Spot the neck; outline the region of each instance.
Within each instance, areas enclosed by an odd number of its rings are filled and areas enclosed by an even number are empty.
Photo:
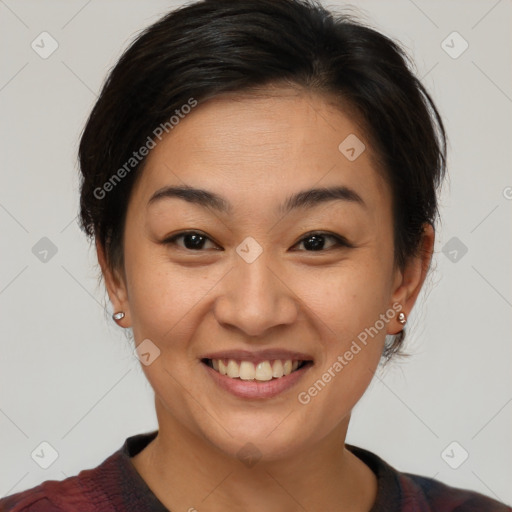
[[[369,511],[374,503],[377,491],[376,477],[366,465],[344,447],[349,417],[319,443],[293,455],[273,460],[242,461],[225,453],[172,419],[159,417],[159,431],[157,437],[143,450],[132,459],[134,466],[160,501],[170,510],[217,512],[228,510],[250,512],[264,510],[268,512],[295,512],[299,510],[334,510]]]

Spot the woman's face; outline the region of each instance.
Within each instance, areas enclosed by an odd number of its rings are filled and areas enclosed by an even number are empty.
[[[107,285],[116,310],[126,311],[122,326],[132,327],[136,344],[143,348],[142,366],[155,394],[160,431],[180,427],[232,456],[250,441],[264,458],[282,457],[317,443],[328,435],[345,432],[351,410],[363,394],[380,359],[386,334],[398,333],[398,302],[408,314],[424,279],[420,262],[415,260],[405,272],[394,269],[393,227],[390,190],[370,159],[371,146],[356,124],[321,98],[284,89],[268,96],[216,98],[195,108],[150,152],[144,171],[134,189],[128,207],[124,239],[125,278],[117,282],[107,275]],[[244,378],[231,378],[205,364],[205,359],[223,359],[239,362]],[[270,378],[270,371],[279,374],[290,366],[286,359],[311,361],[287,376]],[[204,191],[185,198],[174,195],[168,187],[187,187]],[[339,191],[330,195],[304,192],[335,187]],[[254,369],[261,380],[250,380]],[[230,363],[230,371],[236,372],[238,364]],[[211,194],[221,200],[206,201]]]

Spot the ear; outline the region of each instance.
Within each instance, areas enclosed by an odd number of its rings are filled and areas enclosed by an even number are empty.
[[[119,312],[121,311],[125,313],[124,319],[117,321],[118,325],[126,328],[131,326],[131,318],[127,290],[124,277],[119,275],[119,273],[111,269],[107,262],[103,246],[96,239],[96,248],[98,260],[100,265],[108,294],[113,307],[113,312]]]
[[[399,303],[402,307],[401,311],[408,317],[415,303],[427,275],[433,252],[435,237],[435,232],[433,226],[429,223],[425,223],[423,227],[423,234],[418,253],[416,256],[410,258],[404,269],[396,271],[395,280],[393,287],[392,304]],[[389,324],[388,334],[397,334],[402,330],[402,326],[397,319]]]

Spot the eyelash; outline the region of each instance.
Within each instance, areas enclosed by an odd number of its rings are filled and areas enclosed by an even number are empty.
[[[314,231],[303,236],[294,246],[303,242],[313,236],[321,236],[325,238],[329,238],[335,241],[335,245],[328,249],[324,249],[317,251],[304,251],[313,253],[318,252],[320,253],[342,248],[351,248],[355,247],[351,244],[343,237],[326,232]],[[167,245],[177,245],[176,240],[184,236],[194,234],[199,235],[209,241],[215,243],[211,238],[199,231],[183,231],[172,236],[162,241],[162,244]],[[197,250],[180,247],[186,251],[195,252],[205,252],[202,248]]]

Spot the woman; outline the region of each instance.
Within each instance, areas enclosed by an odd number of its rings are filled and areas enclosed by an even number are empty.
[[[443,124],[429,95],[408,68],[403,50],[387,38],[345,16],[333,17],[319,5],[298,0],[203,0],[173,11],[145,31],[123,55],[111,73],[85,127],[80,146],[82,226],[93,239],[117,324],[132,331],[137,352],[154,393],[159,430],[127,438],[125,445],[97,467],[60,482],[50,481],[0,500],[0,510],[31,511],[226,511],[350,510],[355,511],[499,511],[511,509],[477,492],[449,487],[433,479],[399,472],[370,451],[344,443],[352,409],[366,390],[379,363],[399,355],[408,318],[428,273],[434,244],[438,189],[445,173],[445,136]]]

